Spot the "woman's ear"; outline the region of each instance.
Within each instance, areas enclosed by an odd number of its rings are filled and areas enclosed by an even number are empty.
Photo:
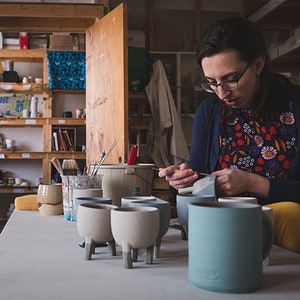
[[[264,68],[265,62],[266,59],[264,55],[260,55],[262,56],[257,57],[254,64],[255,68],[256,75],[260,75]]]

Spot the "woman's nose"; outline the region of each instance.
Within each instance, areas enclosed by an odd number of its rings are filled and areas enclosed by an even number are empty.
[[[218,97],[222,100],[223,100],[229,97],[229,94],[232,92],[225,89],[221,86],[218,86],[217,89],[216,94],[217,92]]]

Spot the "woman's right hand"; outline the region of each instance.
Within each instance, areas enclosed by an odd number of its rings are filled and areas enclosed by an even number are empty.
[[[190,168],[185,164],[181,164],[180,166],[171,166],[167,167],[159,172],[158,175],[160,177],[165,177],[165,178],[173,188],[178,189],[186,187],[191,185],[198,179],[198,175]]]

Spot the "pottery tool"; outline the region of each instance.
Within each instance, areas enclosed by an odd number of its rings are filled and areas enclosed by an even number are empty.
[[[75,177],[78,173],[78,167],[77,163],[75,159],[64,159],[62,165],[63,175],[75,175]]]
[[[106,151],[105,149],[101,154],[101,156],[98,162],[98,163],[95,164],[95,167],[92,173],[92,175],[96,175],[100,167],[108,156],[115,146],[116,146],[117,142],[115,139]]]
[[[194,174],[197,174],[203,176],[207,176],[210,174],[206,173],[198,172],[194,171]],[[178,169],[174,169],[173,168],[172,173],[176,173],[181,171],[183,170]],[[154,170],[161,171],[165,170],[165,168],[160,168],[156,169],[158,168],[153,168]]]
[[[58,159],[54,157],[54,158],[51,159],[51,162],[60,175],[63,175],[63,170],[61,165]]]
[[[200,195],[215,195],[215,180],[216,176],[207,176],[205,177],[194,182],[195,183],[191,186],[179,189],[178,190],[179,194],[184,194],[191,193]]]

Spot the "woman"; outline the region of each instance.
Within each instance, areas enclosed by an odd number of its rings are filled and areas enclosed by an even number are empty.
[[[190,185],[199,178],[195,172],[207,173],[216,177],[216,192],[218,196],[255,195],[261,205],[276,203],[271,205],[274,209],[275,237],[275,243],[300,253],[300,234],[298,230],[300,221],[300,159],[298,150],[300,142],[300,90],[292,85],[286,77],[271,72],[266,44],[262,35],[255,25],[245,18],[238,17],[227,19],[213,23],[206,31],[197,48],[197,60],[203,70],[205,78],[201,85],[203,89],[214,94],[203,102],[197,112],[194,125],[192,146],[188,163],[180,166],[171,166],[160,172],[159,177],[165,176],[171,186],[177,189]],[[173,173],[175,168],[180,168],[180,172]]]

